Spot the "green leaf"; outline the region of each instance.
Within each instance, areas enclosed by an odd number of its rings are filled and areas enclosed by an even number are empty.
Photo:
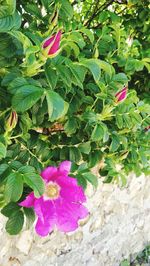
[[[23,34],[22,32],[14,30],[13,30],[9,32],[8,33],[17,39],[23,46],[24,54],[31,46],[32,48],[32,44],[28,37]]]
[[[72,75],[70,70],[67,66],[63,65],[58,65],[57,67],[57,71],[59,76],[63,82],[67,87],[71,87],[72,80],[71,79]]]
[[[52,121],[56,120],[62,117],[67,113],[68,107],[68,103],[64,101],[62,97],[57,93],[53,91],[48,90],[46,93],[46,96],[48,107],[49,120]]]
[[[16,0],[5,0],[5,2],[4,0],[2,4],[1,2],[0,13],[0,18],[5,17],[11,15],[15,12],[16,6]]]
[[[6,224],[6,230],[10,235],[14,235],[18,234],[21,230],[23,226],[24,222],[24,216],[22,211],[18,211],[18,212],[13,213],[9,218]]]
[[[13,214],[12,213],[18,212],[21,207],[21,205],[20,207],[17,203],[13,202],[11,202],[7,204],[1,211],[1,212],[4,216],[9,217]]]
[[[23,112],[29,109],[40,99],[44,92],[44,90],[42,88],[31,85],[25,85],[21,87],[17,90],[17,91],[15,95],[13,96],[12,101],[12,105],[17,112]]]
[[[45,70],[45,74],[48,82],[51,89],[54,89],[56,86],[58,78],[58,75],[56,74],[56,70],[49,68],[51,67],[46,67]]]
[[[22,175],[20,173],[14,172],[15,173],[11,173],[7,178],[7,180],[5,188],[5,193],[4,191],[5,198],[7,202],[12,201],[16,202],[17,201],[19,200],[22,194],[23,190],[23,184]]]
[[[7,157],[6,156],[6,147],[1,141],[0,143],[0,159]]]
[[[69,46],[74,52],[75,57],[78,57],[80,52],[80,50],[77,44],[76,44],[72,41],[67,41],[67,46]]]
[[[73,9],[71,5],[68,0],[61,0],[59,1],[61,5],[60,13],[61,11],[64,21],[66,18],[66,17],[70,19],[72,18],[73,14]]]
[[[89,154],[91,150],[91,144],[89,140],[88,142],[82,143],[78,146],[79,150],[81,151],[81,153]]]
[[[110,146],[110,150],[111,152],[115,152],[119,147],[120,145],[120,141],[118,136],[114,135],[112,135],[112,141]]]
[[[5,181],[5,180],[7,177],[12,171],[11,167],[7,164],[3,163],[5,164],[0,164],[0,183],[6,182]]]
[[[106,21],[109,16],[109,15],[108,11],[107,11],[103,10],[105,11],[100,12],[99,19],[98,18],[99,22],[104,23],[102,22]]]
[[[119,129],[121,129],[123,126],[123,122],[122,115],[118,113],[117,112],[115,117],[116,119],[116,123]]]
[[[65,124],[64,127],[65,132],[70,135],[75,133],[78,127],[78,124],[75,118],[73,117],[71,118],[69,118]]]
[[[111,77],[114,70],[112,66],[108,63],[102,60],[99,60],[99,64],[101,68],[102,69]]]
[[[132,121],[134,124],[141,124],[142,122],[142,117],[140,116],[141,115],[136,112],[131,112],[133,113],[130,113]]]
[[[20,28],[21,24],[21,16],[16,12],[12,15],[1,18],[0,19],[0,32],[7,32],[11,30],[14,30]]]
[[[40,175],[39,175],[35,173],[26,173],[25,175],[24,173],[23,179],[24,177],[24,182],[30,187],[34,190],[34,193],[36,197],[41,197],[39,196],[43,195],[45,189],[44,182]]]
[[[124,125],[128,128],[131,128],[132,127],[132,123],[131,119],[128,114],[123,114],[122,116],[124,121]]]
[[[81,59],[80,61],[80,65],[81,64],[90,70],[92,74],[95,81],[96,82],[98,82],[101,76],[101,70],[100,66],[99,61],[98,59]]]
[[[91,168],[98,164],[102,159],[103,154],[100,150],[97,150],[93,151],[91,154],[90,152],[89,159],[89,165],[88,163],[89,168]]]
[[[76,177],[78,181],[78,185],[83,187],[83,189],[86,189],[87,185],[87,181],[84,177],[83,175],[79,174],[77,174]]]
[[[30,227],[33,223],[34,222],[36,217],[35,214],[34,210],[31,208],[23,208],[24,212],[28,222],[29,226]]]
[[[35,168],[31,166],[27,165],[25,166],[23,166],[18,169],[18,171],[22,174],[30,173],[34,173],[35,172]]]
[[[73,162],[77,162],[76,163],[80,162],[82,157],[81,154],[81,153],[79,149],[75,147],[70,147],[69,152],[69,160]]]
[[[124,83],[128,82],[128,80],[127,76],[123,73],[119,73],[114,75],[112,80],[116,82],[124,84]]]
[[[99,140],[103,139],[104,134],[104,130],[102,125],[101,124],[97,124],[97,126],[96,124],[92,132],[91,139],[94,141],[101,141]]]
[[[120,266],[130,266],[130,262],[128,260],[124,260],[123,263],[122,261]]]
[[[86,71],[85,67],[82,66],[78,63],[69,63],[69,65],[68,65],[72,73],[72,82],[76,85],[80,87],[82,90],[83,88],[83,82],[85,78]]]
[[[92,44],[94,41],[94,35],[91,30],[85,28],[81,28],[80,31],[81,32],[85,34],[86,36],[87,34],[87,36],[91,42]]]
[[[89,172],[82,174],[82,176],[87,180],[96,188],[97,188],[98,184],[98,178],[93,174]]]

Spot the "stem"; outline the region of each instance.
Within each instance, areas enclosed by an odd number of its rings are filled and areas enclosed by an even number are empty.
[[[30,154],[31,155],[36,158],[38,162],[42,164],[42,166],[44,166],[43,162],[30,150],[29,149],[28,147],[27,147],[21,142],[17,140],[15,141],[20,144],[23,148],[27,150]]]
[[[11,107],[9,108],[1,113],[0,112],[0,117],[1,117],[10,110],[11,110]]]

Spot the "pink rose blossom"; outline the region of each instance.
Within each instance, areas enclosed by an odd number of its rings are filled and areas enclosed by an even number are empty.
[[[46,56],[51,58],[56,56],[59,52],[60,41],[61,37],[61,31],[58,31],[58,32],[44,41],[42,46],[43,50],[43,52]]]
[[[115,94],[116,100],[118,102],[120,102],[126,99],[127,95],[128,88],[126,87],[124,87],[124,88]]]
[[[86,201],[86,198],[83,189],[77,183],[76,179],[68,176],[71,166],[71,161],[63,161],[58,168],[49,166],[42,171],[41,175],[45,182],[45,191],[43,195],[39,198],[35,197],[33,191],[28,195],[25,200],[18,204],[28,208],[33,207],[38,218],[35,228],[37,233],[41,236],[45,236],[49,234],[54,229],[55,225],[60,231],[67,232],[73,231],[78,228],[78,220],[85,218],[88,214],[88,210],[81,204]]]

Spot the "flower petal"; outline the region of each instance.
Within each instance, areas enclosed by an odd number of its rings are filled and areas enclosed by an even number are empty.
[[[43,48],[47,48],[50,44],[52,44],[56,36],[57,35],[53,35],[52,37],[46,39],[43,44]]]
[[[86,196],[85,196],[83,188],[80,186],[78,184],[76,179],[68,176],[59,176],[56,181],[61,188],[60,192],[60,196],[68,201],[75,202],[85,202],[86,200]]]
[[[118,99],[118,101],[121,101],[125,99],[126,97],[127,92],[125,91],[124,90]]]
[[[42,178],[47,182],[55,180],[57,172],[58,171],[56,167],[48,166],[50,167],[45,168],[41,173]]]
[[[56,224],[59,230],[65,232],[70,232],[76,230],[78,227],[78,220],[82,218],[85,218],[88,214],[88,212],[86,208],[80,204],[76,204],[68,202],[69,201],[62,199],[60,199],[55,202],[56,216],[57,217]]]
[[[128,88],[126,87],[125,86],[122,90],[115,94],[115,96],[117,100],[117,102],[119,102],[125,100],[126,96],[127,96],[127,92]]]
[[[59,170],[58,168],[59,172],[60,172],[66,175],[68,175],[70,171],[71,167],[71,162],[66,160],[67,161],[63,161],[59,166]]]
[[[59,48],[61,36],[61,31],[60,31],[55,35],[55,39],[54,42],[51,47],[48,53],[48,55],[55,54]]]
[[[47,236],[51,231],[52,233],[53,228],[53,224],[50,223],[50,221],[44,221],[44,222],[39,218],[38,218],[35,228],[36,231],[38,235],[43,236],[41,237]]]
[[[45,221],[51,220],[52,223],[52,220],[54,224],[54,217],[55,219],[54,210],[54,206],[52,200],[47,200],[45,201],[42,196],[41,198],[37,199],[35,202],[34,207],[36,214],[44,224],[44,220]]]
[[[19,203],[19,205],[25,207],[29,208],[34,206],[35,198],[34,194],[32,191],[26,198],[25,200]]]

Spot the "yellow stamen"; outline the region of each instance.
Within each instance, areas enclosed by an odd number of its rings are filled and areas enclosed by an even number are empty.
[[[46,187],[45,192],[45,196],[51,199],[55,199],[58,198],[60,189],[58,185],[57,184],[52,182],[53,183],[49,183]]]

